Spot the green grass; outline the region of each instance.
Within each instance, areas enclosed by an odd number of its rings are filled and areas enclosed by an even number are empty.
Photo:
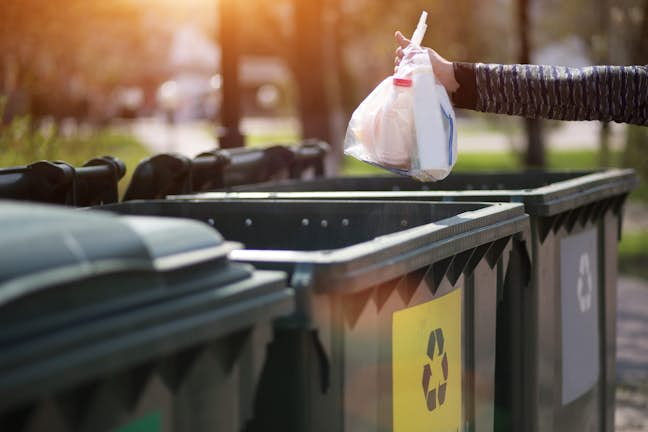
[[[512,152],[481,152],[477,153],[461,153],[454,169],[458,171],[481,171],[504,170],[510,171],[522,169],[522,164],[520,160],[520,156]],[[576,170],[587,169],[595,169],[599,167],[599,157],[597,152],[589,150],[573,150],[569,151],[549,152],[547,158],[548,169],[565,170],[572,169]],[[385,171],[356,160],[347,156],[344,161],[343,170],[343,175],[361,175],[367,173],[380,173]],[[611,154],[613,165],[618,165],[621,158],[621,152],[616,151]]]
[[[281,132],[272,134],[254,135],[247,135],[245,141],[245,145],[249,147],[266,147],[271,145],[280,144],[291,144],[299,142],[301,140],[297,134],[288,131],[286,132]]]
[[[9,167],[29,164],[41,160],[62,160],[74,166],[80,166],[92,158],[108,155],[116,157],[123,161],[127,168],[126,174],[118,184],[121,195],[129,183],[132,172],[141,160],[151,154],[137,139],[127,134],[120,133],[107,129],[71,136],[59,136],[54,129],[46,130],[33,130],[29,118],[18,118],[0,129],[0,167]]]
[[[523,169],[519,154],[511,152],[476,152],[474,153],[461,153],[454,169],[456,171],[511,171]],[[547,155],[547,168],[553,170],[584,170],[600,168],[600,158],[597,151],[589,150],[572,150],[568,151],[550,151]],[[351,157],[345,157],[342,169],[342,175],[352,176],[384,174],[388,171],[361,162]],[[648,201],[648,185],[641,183],[639,187],[630,195],[630,199],[635,200]],[[610,155],[611,166],[621,166],[622,152],[613,150]]]
[[[619,245],[619,269],[622,274],[629,274],[648,279],[648,231],[639,231],[637,232],[627,232],[623,234],[622,240]]]

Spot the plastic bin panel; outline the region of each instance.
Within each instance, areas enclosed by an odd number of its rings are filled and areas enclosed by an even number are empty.
[[[617,249],[623,203],[627,195],[637,184],[637,177],[632,170],[614,170],[602,171],[495,173],[454,173],[444,180],[436,183],[422,183],[406,178],[390,176],[322,179],[307,181],[288,181],[231,188],[230,192],[206,194],[200,198],[223,199],[269,198],[276,199],[321,199],[463,201],[471,200],[523,202],[532,219],[533,233],[532,250],[534,283],[531,291],[522,294],[515,305],[506,305],[508,317],[497,318],[519,328],[521,332],[511,329],[509,335],[513,340],[507,360],[509,367],[500,366],[500,378],[507,382],[506,389],[499,389],[499,396],[510,407],[501,411],[500,423],[513,422],[513,429],[545,431],[566,430],[614,430]],[[563,260],[577,260],[580,267],[580,257],[562,256],[561,245],[565,239],[587,230],[596,232],[596,245],[591,246],[588,254],[590,265],[596,260],[592,305],[597,319],[574,345],[573,321],[567,318],[574,315],[562,311],[570,307],[568,292],[564,285],[578,283],[561,281],[561,274],[568,265]],[[582,347],[586,339],[590,362],[577,373],[570,373],[568,359],[576,363],[572,347]],[[563,399],[563,388],[574,387],[573,382],[582,371],[587,377]],[[507,370],[514,374],[504,379]],[[590,382],[596,374],[596,383]]]
[[[131,203],[106,208],[129,214],[159,214],[203,220],[218,229],[224,237],[247,243],[247,247],[269,249],[235,251],[240,259],[251,258],[255,265],[266,266],[282,263],[291,274],[291,283],[298,299],[298,314],[277,323],[278,331],[268,350],[268,359],[262,374],[254,417],[248,430],[329,431],[333,430],[364,431],[391,430],[394,425],[393,385],[394,315],[419,307],[427,308],[444,298],[459,297],[459,307],[453,306],[454,343],[461,348],[453,353],[453,385],[446,390],[460,401],[447,417],[456,426],[487,432],[494,428],[494,348],[497,344],[495,321],[498,296],[504,296],[503,276],[513,244],[511,237],[524,232],[527,220],[518,205],[454,204],[401,202],[226,201],[163,201]],[[439,403],[434,410],[427,409],[429,392],[424,395],[423,380],[426,363],[438,374],[442,358],[427,356],[430,334],[445,324],[433,322],[435,326],[418,338],[421,345],[412,379],[418,412],[428,420],[419,426],[430,427],[437,421],[428,416],[450,411],[450,403]],[[270,241],[260,232],[247,235],[257,225],[276,231]],[[358,228],[356,233],[347,234],[349,229]],[[327,224],[313,223],[325,219]]]
[[[586,231],[568,236],[561,239],[560,249],[561,263],[560,267],[562,346],[562,383],[561,396],[562,404],[566,405],[579,397],[595,385],[599,377],[599,333],[598,324],[599,320],[598,251],[598,233],[595,227]]]

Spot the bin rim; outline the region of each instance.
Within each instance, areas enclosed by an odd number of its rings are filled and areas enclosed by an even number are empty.
[[[384,282],[466,251],[520,234],[524,238],[528,238],[530,230],[529,217],[524,211],[522,203],[476,202],[450,202],[359,200],[342,202],[338,205],[406,205],[462,207],[472,205],[478,207],[469,211],[463,209],[451,217],[430,222],[344,247],[316,251],[263,249],[238,249],[229,254],[229,260],[248,263],[260,268],[284,270],[294,274],[296,267],[306,268],[315,291],[332,292],[336,291],[348,293],[363,290],[369,286]],[[208,204],[215,205],[239,204],[243,202],[250,206],[283,204],[302,205],[304,200],[193,200],[187,202],[179,200],[142,200],[104,206],[105,210],[143,206],[160,207]],[[326,200],[307,200],[310,205],[331,204]],[[142,213],[125,211],[125,215]]]
[[[536,188],[525,189],[463,190],[393,191],[305,191],[295,192],[231,191],[218,191],[189,195],[174,195],[167,197],[174,200],[209,200],[306,199],[312,200],[327,199],[349,199],[378,200],[382,198],[407,200],[414,197],[418,200],[429,198],[434,201],[455,201],[521,202],[525,204],[526,211],[533,216],[552,216],[571,209],[615,196],[624,195],[630,192],[640,183],[633,169],[609,169],[588,171],[579,170],[573,171],[541,171],[513,172],[509,174],[568,174],[573,172],[576,177]],[[348,180],[377,178],[386,179],[394,176],[383,175],[379,176],[348,177]],[[483,175],[494,174],[485,171]]]
[[[471,202],[485,207],[460,213],[451,217],[381,236],[349,246],[333,250],[309,251],[296,251],[241,249],[230,252],[230,259],[257,265],[269,264],[274,265],[293,264],[297,267],[306,267],[311,275],[313,288],[317,292],[339,292],[348,293],[361,291],[370,286],[385,282],[459,253],[518,234],[528,235],[529,219],[522,204],[514,203]],[[443,203],[435,202],[428,204],[445,206],[464,205],[469,203]],[[386,201],[344,201],[348,203],[369,203],[384,204]],[[392,201],[388,203],[408,205],[412,203],[407,201]]]

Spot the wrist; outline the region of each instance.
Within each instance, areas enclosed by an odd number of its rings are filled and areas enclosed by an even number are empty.
[[[447,61],[443,61],[438,65],[439,73],[439,79],[445,88],[447,92],[451,94],[457,91],[459,87],[459,84],[455,77],[454,66],[452,62]]]
[[[433,50],[428,48],[428,54],[435,74],[438,79],[445,88],[447,92],[451,94],[457,91],[459,87],[458,81],[456,80],[453,63],[445,59]]]

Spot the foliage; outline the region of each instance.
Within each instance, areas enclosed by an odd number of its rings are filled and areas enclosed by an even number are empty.
[[[626,146],[624,154],[624,165],[635,169],[642,181],[642,185],[634,194],[644,201],[648,201],[648,186],[645,186],[648,179],[648,159],[646,156],[646,150],[648,147],[648,131],[646,127],[629,125],[627,129]]]
[[[570,1],[548,0],[538,5],[536,40],[538,46],[575,36],[584,42],[590,57],[594,62],[601,63],[627,64],[636,62],[636,48],[642,45],[641,38],[642,27],[645,34],[645,23],[648,3],[644,0],[609,0],[605,1],[575,0]],[[636,64],[643,64],[647,60]]]
[[[158,25],[157,20],[151,20],[144,9],[131,0],[118,0],[107,2],[80,0],[3,0],[0,18],[0,93],[8,94],[20,102],[14,111],[39,115],[49,114],[59,118],[84,114],[93,107],[102,109],[115,86],[139,84],[156,76],[164,69],[168,43],[162,32],[156,30]]]
[[[632,274],[648,279],[648,231],[632,232],[624,233],[619,246],[619,269],[621,273]]]
[[[125,176],[120,182],[120,193],[128,185],[132,171],[143,158],[150,154],[144,146],[131,136],[106,129],[67,136],[61,135],[55,125],[39,128],[35,128],[29,116],[18,116],[6,125],[0,127],[0,167],[8,167],[24,165],[40,160],[62,160],[74,166],[79,166],[92,158],[107,155],[115,156],[126,164],[127,172]],[[3,111],[0,105],[0,117]]]

